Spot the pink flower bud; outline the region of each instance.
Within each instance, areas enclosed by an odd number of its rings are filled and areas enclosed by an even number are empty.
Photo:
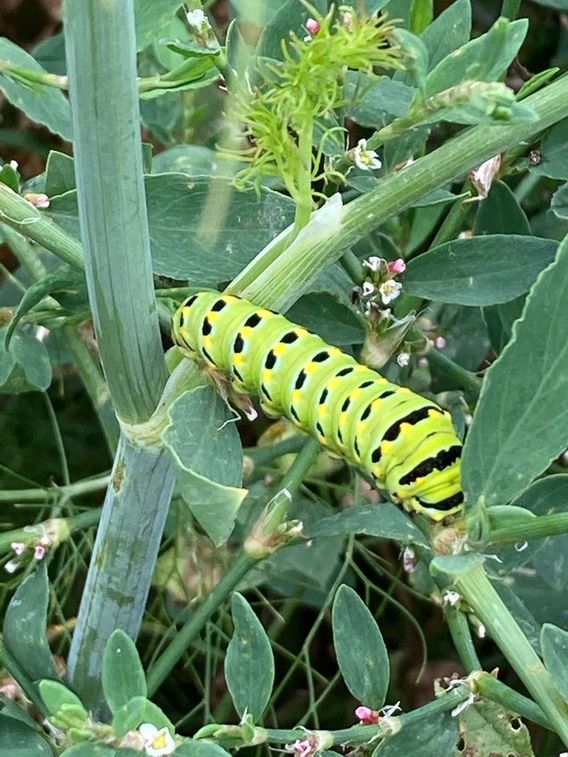
[[[379,712],[371,709],[365,706],[360,706],[356,708],[355,713],[356,717],[360,720],[362,724],[369,725],[377,724],[379,719]]]
[[[400,258],[396,260],[388,263],[388,269],[390,273],[396,275],[402,273],[406,270],[406,265],[403,259]]]
[[[446,341],[444,337],[440,336],[434,340],[435,347],[438,349],[443,349],[446,345]]]
[[[309,18],[306,23],[306,29],[312,37],[316,35],[320,30],[320,25],[318,21],[312,18]]]
[[[39,544],[35,546],[34,551],[34,559],[40,561],[43,559],[46,553],[46,548]]]
[[[49,198],[46,194],[42,193],[24,193],[24,199],[30,203],[35,207],[41,209],[45,209],[50,206],[50,202]]]

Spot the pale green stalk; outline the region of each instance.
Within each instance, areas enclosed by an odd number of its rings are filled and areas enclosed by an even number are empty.
[[[67,59],[75,141],[75,163],[80,221],[88,292],[100,354],[115,412],[126,430],[119,443],[76,626],[69,655],[69,680],[86,705],[100,715],[105,714],[101,682],[102,657],[109,635],[118,627],[135,638],[140,625],[174,483],[174,466],[157,439],[138,439],[136,427],[149,419],[158,404],[167,376],[156,311],[142,170],[142,150],[140,137],[133,1],[105,2],[98,0],[67,0],[65,26]]]

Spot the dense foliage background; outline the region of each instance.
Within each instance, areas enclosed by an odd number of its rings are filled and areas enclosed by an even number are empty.
[[[290,479],[291,455],[303,449],[305,480],[296,482],[290,518],[300,519],[310,540],[285,547],[245,573],[236,585],[262,622],[275,659],[275,682],[263,724],[271,728],[343,729],[356,724],[355,707],[370,704],[357,696],[338,638],[360,607],[346,590],[335,603],[339,625],[332,623],[331,605],[342,582],[357,591],[381,629],[390,664],[387,701],[409,713],[434,700],[434,685],[446,689],[471,672],[447,630],[452,608],[425,568],[428,544],[416,529],[407,540],[379,522],[378,494],[339,461],[306,446],[288,425],[265,418],[237,423],[245,454],[246,507],[233,500],[215,509],[212,489],[190,506],[182,490],[195,486],[193,462],[212,422],[204,403],[217,401],[216,414],[225,412],[223,403],[210,393],[176,405],[177,425],[165,438],[183,466],[169,514],[137,646],[144,668],[151,667],[238,558],[246,534],[270,498]],[[334,261],[292,306],[287,315],[345,350],[377,361],[387,378],[436,397],[450,411],[460,432],[470,426],[485,373],[505,350],[530,289],[568,232],[566,118],[526,139],[512,140],[502,154],[500,171],[485,188],[466,172],[356,237],[341,265]],[[9,350],[0,343],[0,500],[3,504],[0,591],[7,653],[3,695],[7,711],[12,704],[10,652],[19,635],[35,650],[44,621],[56,666],[65,667],[119,433],[100,369],[85,283],[70,244],[60,258],[7,223],[0,223],[0,319],[4,334],[20,303],[22,317]],[[136,4],[139,74],[148,90],[140,103],[152,261],[164,350],[171,348],[168,314],[190,291],[226,285],[295,218],[289,187],[276,176],[255,177],[258,192],[227,189],[240,164],[215,154],[219,145],[227,145],[227,95],[216,68],[193,54],[205,41],[190,31],[175,2]],[[524,313],[529,327],[514,358],[488,380],[515,393],[524,385],[536,397],[551,394],[511,435],[500,394],[480,407],[484,431],[472,440],[468,483],[491,505],[515,504],[537,515],[567,514],[566,403],[558,403],[566,379],[565,284],[560,269],[554,283],[539,279]],[[3,0],[0,15],[0,182],[22,193],[45,193],[50,200],[43,216],[78,240],[80,215],[70,140],[72,128],[65,97],[57,87],[35,89],[1,67],[4,60],[18,61],[11,44],[22,46],[49,74],[66,74],[60,3],[50,0]],[[530,80],[531,90],[562,76],[568,62],[568,4],[562,0],[514,3],[455,0],[431,4],[390,0],[388,14],[428,42],[431,68],[457,47],[488,32],[504,9],[529,22],[526,37],[501,78],[516,93]],[[256,627],[238,593],[218,606],[153,697],[182,736],[193,736],[205,723],[239,724],[247,692],[263,685],[270,656],[263,647],[229,671],[222,665],[233,630],[255,638]],[[539,540],[523,539],[526,512],[496,510],[490,527],[511,534],[484,544],[488,571],[501,598],[537,651],[543,623],[568,628],[566,534],[544,530]],[[491,704],[462,714],[461,731],[433,715],[397,745],[380,747],[379,755],[402,754],[414,742],[416,754],[531,754],[528,736],[515,719],[501,732],[502,712]],[[477,112],[415,125],[380,148],[381,171],[352,170],[345,185],[314,182],[318,193],[342,192],[345,203],[372,192],[410,158],[431,153],[469,125],[488,124]],[[406,113],[417,84],[408,70],[391,72],[387,90],[371,89],[357,100],[357,79],[349,81],[351,100],[335,117],[347,128],[343,136],[322,147],[322,160],[338,157]],[[284,13],[281,0],[220,0],[207,4],[214,33],[223,44],[232,18],[239,17],[238,42],[251,54],[259,38],[262,56],[275,57],[291,26],[301,35],[307,10]],[[368,333],[358,294],[367,275],[360,262],[374,256],[408,263],[401,297],[392,307],[399,322],[410,316],[410,331]],[[476,633],[474,645],[484,671],[499,669],[499,681],[527,695],[527,690],[474,613],[462,607]],[[535,755],[557,755],[562,749],[559,737],[536,719],[529,727]],[[222,469],[236,497],[231,466],[240,469],[236,435],[223,441],[225,452],[209,466]],[[193,78],[178,86],[160,78],[189,59]],[[337,528],[329,517],[361,507],[358,520]],[[8,602],[29,575],[23,611]],[[512,34],[484,50],[497,58],[512,41]],[[237,60],[235,26],[232,49],[227,42],[229,65]],[[50,518],[51,530],[21,531]],[[523,715],[506,696],[496,702]],[[474,478],[489,471],[486,489]],[[190,419],[197,431],[182,434]],[[241,695],[226,684],[242,683]],[[471,35],[465,22],[471,6]],[[27,544],[23,556],[14,545]]]

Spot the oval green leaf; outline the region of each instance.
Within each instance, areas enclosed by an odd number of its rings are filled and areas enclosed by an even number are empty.
[[[552,677],[553,681],[563,698],[568,702],[568,632],[554,625],[546,623],[542,627],[540,639],[541,646],[544,662]]]
[[[497,234],[467,239],[455,240],[439,246],[409,262],[404,279],[404,288],[407,293],[441,302],[473,306],[498,304],[511,300],[528,290],[534,282],[539,272],[552,262],[557,249],[557,242],[548,239],[508,234]]]
[[[260,621],[244,597],[236,592],[232,599],[231,608],[234,626],[234,632],[228,647],[225,662],[225,674],[227,685],[237,712],[242,718],[247,712],[256,722],[261,717],[269,701],[274,681],[274,660],[269,640]]]
[[[34,572],[21,583],[11,600],[6,611],[3,629],[5,646],[14,657],[30,679],[35,680],[46,678],[59,679],[46,636],[47,613],[49,598],[49,586],[46,563],[41,563]]]
[[[20,720],[0,714],[0,754],[4,754],[7,757],[52,757],[53,751],[45,740],[35,731],[30,728]]]
[[[131,638],[121,630],[117,629],[111,635],[107,643],[103,657],[102,684],[105,697],[110,709],[114,713],[127,704],[130,699],[137,696],[146,697],[147,693],[145,674],[135,645]]]
[[[378,710],[384,705],[390,677],[388,654],[380,630],[369,610],[354,590],[344,584],[337,590],[332,611],[332,621],[334,645],[340,670],[347,687],[354,697],[363,705]]]
[[[568,343],[563,325],[568,287],[568,238],[561,245],[555,262],[542,272],[528,297],[522,317],[515,324],[512,338],[498,359],[487,372],[476,413],[464,447],[462,481],[469,503],[474,504],[482,497],[487,505],[504,504],[520,494],[568,445],[568,406],[566,399],[568,368]]]

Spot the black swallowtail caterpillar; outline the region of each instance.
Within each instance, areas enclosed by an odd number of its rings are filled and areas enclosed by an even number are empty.
[[[369,473],[380,488],[387,490],[392,500],[411,510],[421,512],[436,521],[459,511],[464,500],[460,482],[461,443],[456,434],[449,415],[433,402],[389,381],[316,335],[268,309],[261,309],[236,295],[202,292],[187,299],[173,316],[173,339],[187,355],[204,362],[227,375],[238,392],[257,395],[268,415],[285,415],[300,429],[316,437],[328,450],[345,458]]]

